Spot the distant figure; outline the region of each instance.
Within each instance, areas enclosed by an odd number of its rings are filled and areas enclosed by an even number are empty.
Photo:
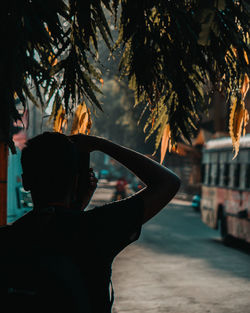
[[[163,209],[179,190],[180,180],[176,175],[165,167],[139,153],[102,138],[92,136],[78,135],[68,137],[62,134],[46,132],[29,140],[22,152],[23,184],[26,191],[30,190],[34,206],[33,210],[12,224],[0,228],[0,301],[4,313],[45,313],[111,313],[114,297],[111,279],[111,269],[114,258],[131,243],[139,238],[142,225]],[[90,153],[97,150],[103,152],[118,161],[136,175],[147,186],[128,198],[86,211],[85,210],[97,186],[97,180],[89,166],[88,158]],[[125,181],[122,186],[127,186]]]
[[[119,178],[116,183],[115,188],[114,200],[120,200],[126,198],[127,195],[126,190],[128,183],[125,177],[124,176],[120,178]]]
[[[139,178],[135,177],[132,179],[131,186],[131,187],[134,192],[138,192],[139,191],[145,187],[143,183],[139,180],[137,179]]]

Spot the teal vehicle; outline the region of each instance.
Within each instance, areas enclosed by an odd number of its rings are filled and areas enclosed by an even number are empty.
[[[201,199],[200,195],[197,194],[193,196],[191,205],[194,210],[196,211],[200,211],[200,205]]]
[[[8,162],[8,174],[7,197],[7,223],[11,223],[19,218],[32,209],[32,202],[31,198],[30,193],[25,191],[22,186],[22,181],[21,177],[22,171],[20,159],[21,157],[21,152],[18,148],[16,154],[9,153]]]

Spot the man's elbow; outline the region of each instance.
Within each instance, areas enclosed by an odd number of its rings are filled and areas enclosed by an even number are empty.
[[[177,175],[175,178],[175,183],[176,191],[177,193],[181,185],[181,180]]]
[[[177,176],[176,175],[171,183],[171,188],[173,192],[173,196],[175,196],[179,190],[181,185],[181,179]]]
[[[156,183],[146,187],[146,189],[150,195],[157,195],[157,199],[165,205],[166,204],[176,195],[180,187],[181,183],[181,181],[179,177],[173,173],[170,174],[172,175],[168,175],[165,177],[161,177],[161,179]]]
[[[173,198],[178,192],[180,188],[181,184],[181,179],[176,175],[174,175],[171,180],[170,182],[169,179],[166,183],[165,188],[165,190],[168,190],[168,196],[171,198]]]

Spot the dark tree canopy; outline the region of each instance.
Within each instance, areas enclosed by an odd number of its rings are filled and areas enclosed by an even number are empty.
[[[156,145],[164,138],[171,138],[172,143],[181,137],[189,140],[199,124],[200,118],[205,109],[205,97],[215,89],[223,92],[232,108],[230,122],[230,134],[236,146],[247,116],[244,104],[244,98],[248,87],[250,74],[249,65],[249,34],[250,6],[248,0],[177,0],[173,1],[159,0],[132,1],[124,0],[67,0],[10,0],[2,8],[0,14],[3,25],[1,29],[2,46],[0,52],[0,70],[1,80],[0,133],[3,139],[13,149],[11,127],[14,120],[20,118],[15,105],[18,97],[25,107],[27,97],[39,106],[46,107],[50,101],[54,101],[52,115],[56,117],[60,108],[65,109],[65,114],[69,113],[80,103],[86,102],[87,107],[93,106],[102,109],[96,95],[100,91],[99,84],[102,79],[102,74],[93,61],[98,58],[98,40],[104,40],[111,52],[118,48],[123,51],[119,69],[122,77],[127,77],[130,86],[134,91],[136,104],[141,103],[149,113],[148,124],[149,128],[148,135],[157,130]],[[110,29],[109,16],[113,17],[112,23],[117,23],[119,33],[118,40],[113,42]]]

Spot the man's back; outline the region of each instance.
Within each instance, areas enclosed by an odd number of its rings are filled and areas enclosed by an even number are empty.
[[[57,208],[56,212],[46,210],[42,213],[31,212],[0,233],[0,240],[5,242],[3,251],[6,258],[1,260],[1,268],[8,273],[7,281],[8,285],[9,299],[13,299],[12,303],[18,303],[21,294],[25,294],[24,298],[28,301],[30,306],[33,300],[37,312],[37,303],[43,302],[43,308],[47,300],[48,304],[53,299],[55,306],[62,307],[61,312],[67,312],[72,303],[76,304],[75,309],[71,307],[70,312],[89,312],[86,308],[90,307],[90,313],[111,312],[112,298],[110,292],[111,268],[114,257],[126,246],[139,236],[141,225],[142,209],[137,208],[140,204],[132,200],[130,209],[125,210],[121,204],[111,204],[85,212]],[[130,221],[131,227],[127,226]],[[21,281],[25,285],[20,285]]]
[[[8,302],[6,313],[7,312],[90,312],[87,292],[86,283],[80,269],[67,249],[66,245],[61,245],[57,235],[56,242],[51,235],[58,230],[52,230],[51,227],[52,218],[47,216],[39,217],[35,214],[30,213],[12,225],[2,228],[0,232],[0,239],[2,244],[1,257],[1,269],[0,269],[2,281],[1,285],[4,289],[4,300]]]
[[[13,258],[15,262],[23,259],[24,269],[27,263],[31,267],[39,263],[40,274],[47,263],[55,270],[62,268],[69,270],[70,266],[64,260],[70,258],[79,273],[78,277],[82,277],[88,291],[87,295],[92,313],[111,313],[112,298],[110,291],[111,265],[115,256],[128,245],[139,238],[142,225],[159,212],[172,199],[179,187],[179,179],[169,170],[152,160],[137,152],[99,137],[80,135],[76,135],[68,137],[62,134],[46,132],[29,140],[22,152],[21,160],[23,171],[22,177],[24,190],[30,190],[35,211],[21,219],[15,224],[11,244],[6,246],[6,256],[11,258],[10,245],[16,248],[12,251],[17,251]],[[138,177],[145,184],[145,188],[133,196],[111,204],[82,213],[81,209],[86,208],[96,187],[96,183],[93,176],[88,179],[85,169],[85,165],[89,166],[84,160],[83,155],[88,154],[94,151],[99,151],[108,155],[119,162]],[[6,262],[2,268],[8,269],[7,273],[11,273],[10,263]],[[76,288],[74,292],[69,286],[70,294],[75,296],[80,289]],[[56,206],[55,210],[48,211],[41,209]],[[63,281],[69,279],[64,276]]]

